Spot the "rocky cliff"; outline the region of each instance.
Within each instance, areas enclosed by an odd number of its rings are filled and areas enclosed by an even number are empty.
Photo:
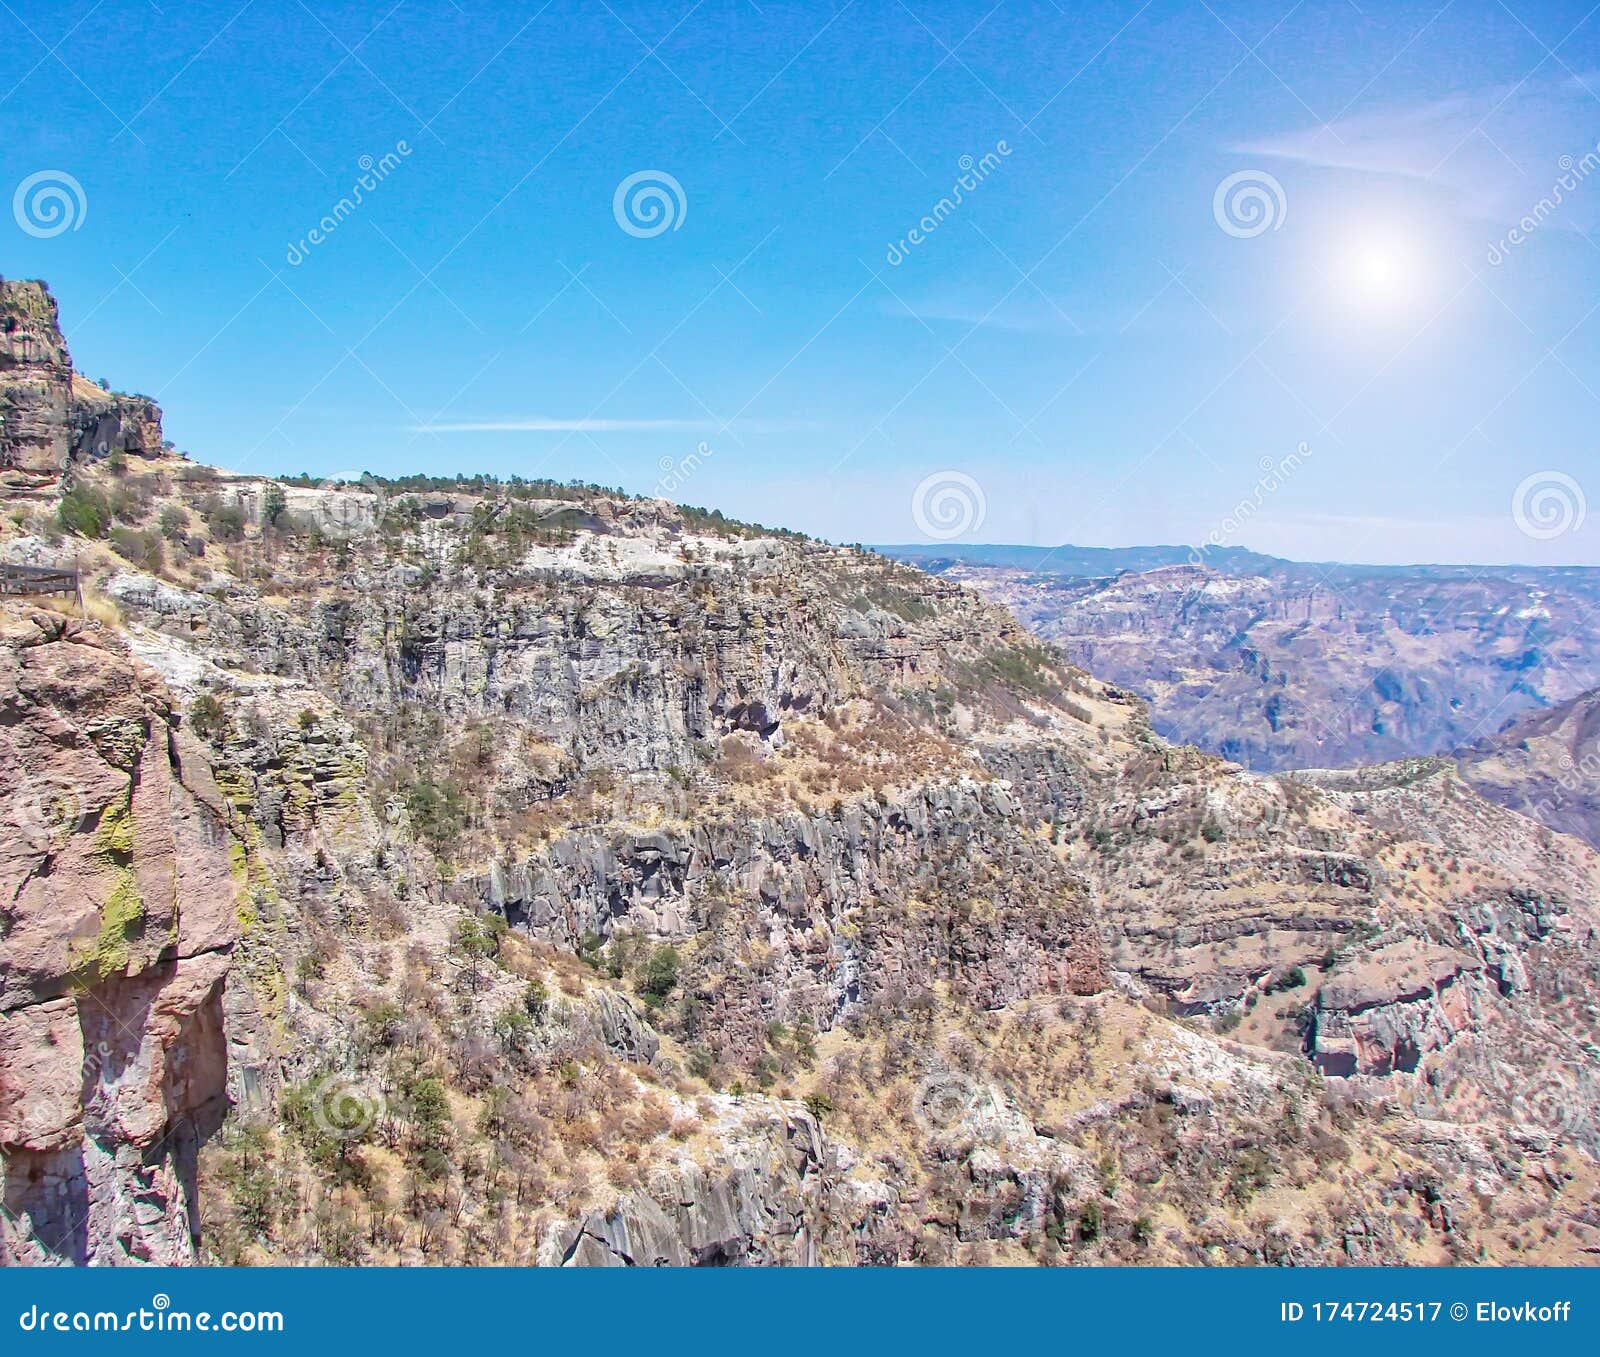
[[[13,473],[13,479],[58,475],[66,465],[70,445],[72,364],[60,331],[55,298],[40,284],[0,280],[0,471]]]
[[[51,613],[8,611],[0,616],[0,783],[8,789],[0,808],[0,1146],[4,1147],[5,1254],[13,1260],[192,1262],[201,1230],[195,1156],[225,1114],[228,1049],[226,992],[236,931],[226,811],[204,755],[181,727],[157,677],[131,661],[115,639]]]
[[[0,487],[12,495],[55,484],[71,466],[119,453],[145,457],[160,456],[163,446],[161,411],[150,399],[108,392],[76,373],[60,329],[57,302],[42,282],[0,279]]]

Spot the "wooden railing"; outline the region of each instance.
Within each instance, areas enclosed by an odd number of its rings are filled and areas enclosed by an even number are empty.
[[[0,595],[79,594],[80,578],[77,568],[40,567],[0,564]]]

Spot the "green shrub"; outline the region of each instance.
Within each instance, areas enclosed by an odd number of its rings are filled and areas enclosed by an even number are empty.
[[[806,1095],[804,1099],[804,1104],[813,1117],[820,1121],[827,1115],[834,1111],[835,1106],[831,1098],[819,1091],[815,1091]]]
[[[591,930],[584,933],[578,943],[576,954],[580,960],[594,969],[599,970],[601,963],[601,952],[605,945],[605,939],[600,933]]]
[[[437,853],[442,855],[455,844],[469,822],[469,809],[461,790],[452,784],[441,784],[425,777],[413,785],[407,795],[406,803],[415,833]]]
[[[546,986],[538,980],[531,980],[525,987],[523,999],[523,1009],[535,1023],[542,1023],[547,1014],[549,994]]]
[[[1228,1195],[1241,1204],[1245,1204],[1257,1192],[1267,1187],[1272,1180],[1274,1171],[1270,1156],[1261,1148],[1249,1148],[1242,1151],[1232,1166],[1226,1190]]]
[[[449,1102],[444,1083],[437,1077],[430,1076],[419,1079],[410,1092],[407,1111],[411,1129],[410,1141],[413,1152],[426,1167],[430,1162],[427,1157],[428,1151],[442,1151],[449,1145],[451,1127]]]
[[[1307,977],[1302,967],[1296,965],[1280,975],[1274,976],[1268,986],[1268,993],[1279,993],[1302,987],[1307,984]]]
[[[190,705],[187,715],[188,723],[197,736],[215,744],[228,733],[231,723],[227,713],[218,699],[210,694],[200,694]]]
[[[111,545],[116,552],[131,563],[148,572],[159,572],[165,566],[165,552],[162,538],[157,533],[128,528],[115,528],[110,535]]]
[[[486,959],[494,956],[498,951],[501,938],[507,930],[506,920],[500,915],[485,915],[463,918],[457,923],[455,938],[456,947],[469,959]]]
[[[1098,1201],[1090,1199],[1081,1210],[1078,1221],[1078,1234],[1080,1239],[1086,1242],[1092,1242],[1100,1236],[1104,1225],[1103,1211]]]
[[[69,490],[63,497],[58,510],[58,518],[63,528],[82,537],[97,539],[103,538],[109,530],[112,522],[112,512],[106,496],[92,486],[79,485]]]
[[[655,949],[646,964],[640,988],[649,1006],[658,1007],[677,985],[680,963],[679,954],[674,946],[667,944]]]
[[[187,512],[179,506],[169,504],[162,509],[158,518],[158,527],[163,537],[171,541],[178,541],[186,535],[190,521]]]
[[[492,1029],[496,1039],[507,1052],[514,1051],[524,1046],[534,1030],[534,1022],[523,1006],[514,1004],[508,1006],[495,1018]]]
[[[220,1176],[229,1189],[229,1198],[241,1226],[251,1234],[265,1233],[273,1222],[274,1184],[270,1165],[268,1140],[264,1127],[234,1121],[223,1133],[221,1147]]]
[[[209,495],[202,504],[201,511],[213,539],[224,542],[238,541],[243,539],[246,519],[243,511],[237,504],[226,504],[217,495]]]

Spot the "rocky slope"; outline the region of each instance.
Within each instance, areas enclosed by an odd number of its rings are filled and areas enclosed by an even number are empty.
[[[1172,565],[1100,578],[934,559],[928,565],[1008,608],[1037,634],[1059,646],[1071,661],[1149,701],[1155,728],[1166,738],[1199,746],[1263,771],[1377,763],[1411,756],[1445,753],[1475,741],[1522,713],[1566,701],[1600,680],[1600,570],[1414,568],[1408,571],[1336,566],[1307,566],[1261,558],[1235,565]]]
[[[1140,701],[1072,666],[973,593],[874,556],[583,487],[468,481],[317,487],[227,476],[170,456],[87,455],[36,479],[0,525],[0,560],[83,559],[93,622],[0,604],[0,749],[9,780],[65,789],[7,812],[53,825],[9,850],[0,954],[0,1147],[5,1151],[5,1254],[14,1261],[699,1263],[1573,1261],[1600,1249],[1595,1066],[1599,857],[1478,797],[1443,763],[1292,780],[1263,778],[1155,735]]]
[[[1498,733],[1466,748],[1457,755],[1465,778],[1484,796],[1600,848],[1600,690],[1592,690],[1570,700],[1526,715]]]

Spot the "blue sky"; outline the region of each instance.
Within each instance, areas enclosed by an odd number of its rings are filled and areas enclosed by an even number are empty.
[[[478,3],[43,3],[0,0],[0,190],[0,271],[50,280],[80,369],[161,399],[171,438],[198,459],[259,472],[482,471],[585,478],[643,493],[702,442],[711,450],[675,497],[848,541],[927,541],[929,482],[957,473],[961,540],[1114,545],[1209,538],[1307,559],[1599,562],[1600,498],[1600,171],[1582,162],[1600,141],[1600,15],[1584,4],[1000,3]],[[613,208],[618,184],[645,170],[667,175],[672,226],[654,235]],[[308,234],[385,154],[392,166],[318,244]],[[37,194],[68,175],[68,230]],[[1561,197],[1516,244],[1506,233],[1556,188]]]

